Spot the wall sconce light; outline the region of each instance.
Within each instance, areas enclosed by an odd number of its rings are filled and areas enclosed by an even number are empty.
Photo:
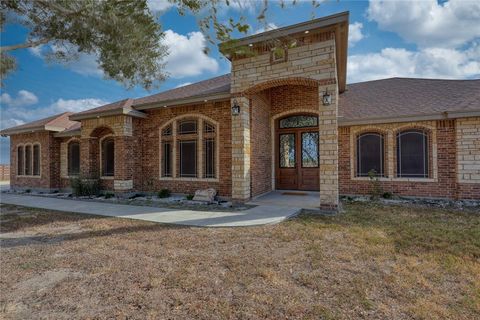
[[[330,94],[327,89],[323,95],[323,105],[325,105],[326,106],[331,104],[332,98],[331,94]]]
[[[240,107],[235,99],[233,102],[233,105],[231,109],[232,109],[232,115],[239,115],[240,113]]]

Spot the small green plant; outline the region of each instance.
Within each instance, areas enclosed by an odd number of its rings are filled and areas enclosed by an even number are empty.
[[[391,199],[393,198],[393,194],[389,192],[384,192],[382,196],[384,199]]]
[[[195,195],[190,194],[186,196],[186,199],[189,200],[193,200],[194,196]]]
[[[376,170],[373,169],[368,172],[368,176],[370,181],[371,187],[371,199],[374,200],[378,200],[382,194],[382,190],[378,176]]]
[[[99,179],[88,179],[79,177],[75,177],[70,179],[70,184],[74,195],[78,197],[81,196],[97,196],[100,192],[100,183]]]
[[[115,196],[114,193],[110,192],[106,192],[104,195],[105,199],[109,199],[114,197]]]
[[[135,193],[135,194],[129,197],[129,199],[135,199],[140,197],[144,197],[145,195],[142,193]]]
[[[169,189],[161,189],[158,193],[158,195],[157,193],[158,198],[166,198],[170,197],[171,193]]]
[[[27,189],[26,188],[25,193],[31,193],[31,189]]]

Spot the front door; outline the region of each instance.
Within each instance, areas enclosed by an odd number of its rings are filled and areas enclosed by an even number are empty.
[[[276,126],[277,136],[277,142],[276,189],[319,191],[319,160],[318,143],[319,139],[318,126],[318,119],[316,116],[304,115],[298,115],[285,118],[278,121]]]

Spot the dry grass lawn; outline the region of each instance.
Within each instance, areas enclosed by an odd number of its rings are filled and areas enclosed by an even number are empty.
[[[480,215],[428,208],[411,208],[365,204],[346,205],[346,212],[335,216],[305,216],[277,225],[260,227],[207,229],[170,226],[137,221],[44,211],[3,205],[1,209],[1,231],[0,318],[11,319],[321,319],[478,319],[480,314]]]

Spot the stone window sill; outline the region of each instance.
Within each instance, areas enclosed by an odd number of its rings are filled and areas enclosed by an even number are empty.
[[[41,175],[18,175],[15,177],[20,178],[37,178],[37,179],[41,178]]]
[[[219,179],[217,178],[196,178],[178,177],[160,177],[159,180],[162,181],[178,181],[197,182],[219,182]]]
[[[114,180],[114,176],[101,176],[100,179],[103,180]]]

